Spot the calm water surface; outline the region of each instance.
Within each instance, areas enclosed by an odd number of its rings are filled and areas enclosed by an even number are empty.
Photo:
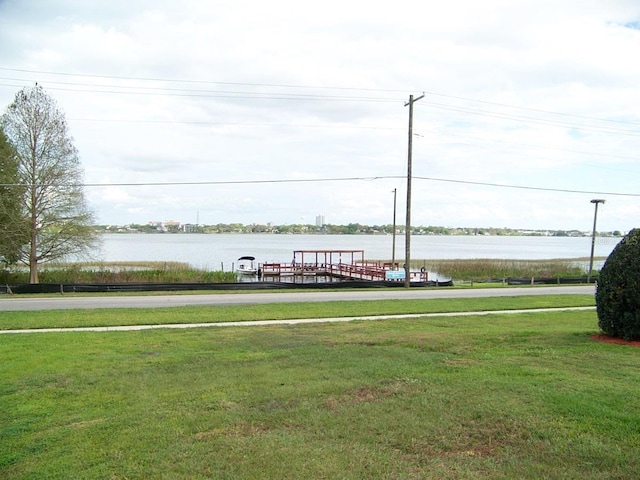
[[[364,259],[369,260],[390,260],[392,256],[393,237],[389,235],[290,235],[265,234],[105,234],[100,252],[95,256],[96,260],[108,262],[123,261],[171,261],[186,262],[194,267],[212,270],[232,270],[239,256],[254,255],[258,262],[275,262],[286,263],[291,261],[294,250],[364,250]],[[411,239],[411,259],[481,258],[532,259],[573,258],[590,257],[591,238],[583,237],[440,236],[423,236],[413,235]],[[620,238],[596,238],[595,256],[608,256]],[[402,262],[405,255],[405,236],[397,235],[396,240],[396,260]]]

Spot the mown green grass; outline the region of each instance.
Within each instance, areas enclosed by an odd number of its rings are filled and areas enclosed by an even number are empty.
[[[387,478],[420,479],[636,479],[640,473],[640,356],[636,348],[595,342],[590,338],[597,330],[595,311],[573,311],[550,313],[501,314],[479,317],[448,317],[337,324],[126,332],[1,335],[0,349],[0,478],[256,479],[275,478],[354,479]],[[50,312],[62,318],[71,312]],[[172,309],[179,316],[190,313]]]
[[[352,316],[474,311],[485,310],[500,310],[555,307],[596,306],[593,295],[570,295],[526,295],[514,297],[409,300],[349,301],[314,303],[296,303],[216,306],[212,307],[182,307],[142,309],[87,310],[45,311],[4,312],[0,316],[0,330],[17,329],[161,324],[174,323],[193,323],[296,319],[301,318],[326,318]]]

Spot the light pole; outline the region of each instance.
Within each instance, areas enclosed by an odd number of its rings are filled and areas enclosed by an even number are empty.
[[[393,192],[394,196],[393,209],[393,233],[392,258],[391,269],[396,271],[395,265],[395,261],[396,239],[396,204],[397,192],[397,188],[394,188]]]
[[[590,283],[591,279],[591,274],[593,269],[594,251],[595,247],[596,227],[598,208],[599,203],[605,204],[605,199],[592,199],[591,201],[595,206],[593,227],[591,247],[589,268],[587,276],[587,283]]]

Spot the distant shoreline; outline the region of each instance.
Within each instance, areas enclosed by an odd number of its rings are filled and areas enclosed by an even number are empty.
[[[99,232],[106,234],[141,234],[160,235],[164,234],[181,235],[189,234],[210,235],[240,234],[245,235],[364,235],[392,235],[392,232],[375,230],[353,231],[324,231],[320,230],[288,231],[253,231],[244,229],[228,230],[220,230],[215,227],[202,226],[200,231],[188,231],[177,229],[159,230],[155,228],[134,229],[122,227],[97,226]],[[436,232],[418,227],[412,230],[411,235],[426,236],[515,236],[538,237],[566,237],[579,238],[592,236],[590,232],[553,230],[521,230],[499,229],[474,229],[475,231],[471,229],[453,229],[451,231]],[[612,232],[596,232],[596,237],[620,238],[624,236],[622,232],[616,231]],[[404,230],[395,232],[399,236],[404,236]]]

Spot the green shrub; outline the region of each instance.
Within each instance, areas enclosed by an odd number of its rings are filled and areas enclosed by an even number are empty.
[[[599,326],[603,333],[613,337],[617,337],[629,340],[640,339],[640,229],[633,229],[616,247],[608,257],[599,275],[596,292],[596,303]]]

